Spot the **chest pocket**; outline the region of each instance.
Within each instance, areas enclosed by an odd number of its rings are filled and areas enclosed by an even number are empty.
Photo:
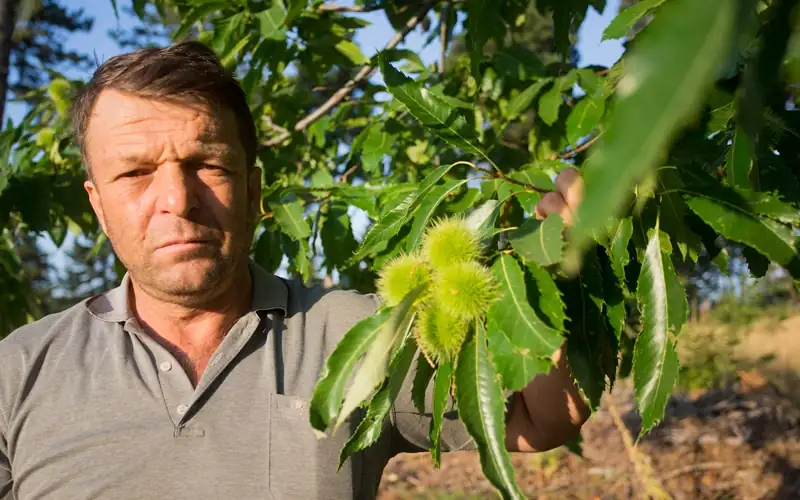
[[[335,436],[322,439],[317,438],[309,422],[309,402],[297,397],[278,394],[270,394],[270,421],[269,480],[271,496],[276,500],[299,499],[326,499],[350,497],[352,491],[357,497],[362,469],[362,457],[360,453],[349,458],[337,473],[337,468],[340,450],[355,429],[358,417],[357,411],[337,432]]]

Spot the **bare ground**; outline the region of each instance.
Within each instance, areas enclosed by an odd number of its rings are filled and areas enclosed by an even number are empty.
[[[723,389],[676,394],[669,403],[664,421],[636,446],[631,445],[639,433],[640,421],[634,409],[630,380],[620,382],[611,394],[605,395],[600,409],[583,428],[583,458],[562,448],[541,454],[513,454],[512,458],[519,483],[529,498],[585,499],[649,498],[703,499],[800,499],[800,343],[800,317],[760,325],[738,348],[736,352],[754,360],[768,354],[774,359],[756,369],[740,371],[736,381]],[[495,496],[490,485],[483,477],[477,455],[471,452],[443,454],[441,470],[434,470],[428,454],[405,454],[394,458],[385,471],[379,495],[380,500],[437,498],[486,498]]]

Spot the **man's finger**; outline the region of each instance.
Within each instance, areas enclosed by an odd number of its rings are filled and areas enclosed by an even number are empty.
[[[584,181],[577,169],[571,167],[562,171],[557,177],[555,183],[557,192],[561,195],[568,206],[573,211],[577,210],[583,196],[583,187]]]
[[[556,192],[545,193],[536,205],[535,214],[537,219],[541,220],[545,219],[548,215],[555,214],[560,214],[565,219],[564,212],[569,212],[569,208],[561,195]]]

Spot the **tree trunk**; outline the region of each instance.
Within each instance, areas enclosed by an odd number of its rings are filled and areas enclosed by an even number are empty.
[[[13,37],[19,0],[0,0],[0,128],[2,130],[8,86],[8,81],[10,69],[10,56],[13,44]]]

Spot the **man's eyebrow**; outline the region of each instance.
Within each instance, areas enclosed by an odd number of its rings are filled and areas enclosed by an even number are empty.
[[[225,146],[207,145],[192,152],[189,155],[182,158],[182,162],[195,162],[209,157],[227,159],[232,158],[237,156],[237,152],[232,148]],[[153,165],[157,162],[149,155],[137,153],[129,153],[119,156],[117,160],[121,163],[129,165]]]

